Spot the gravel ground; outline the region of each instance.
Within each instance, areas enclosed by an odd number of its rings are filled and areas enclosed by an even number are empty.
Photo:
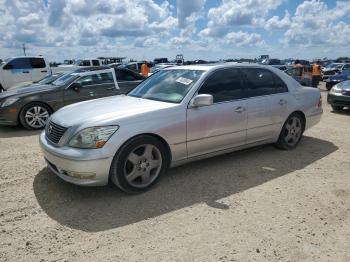
[[[63,182],[46,169],[38,144],[38,132],[29,132],[21,128],[10,128],[0,127],[0,261],[203,261],[350,261],[350,111],[339,113],[332,112],[326,101],[326,92],[323,91],[325,112],[320,124],[306,132],[301,144],[294,151],[280,151],[269,145],[242,151],[190,164],[170,170],[152,190],[144,194],[134,196],[126,195],[112,186],[97,188],[83,188]]]

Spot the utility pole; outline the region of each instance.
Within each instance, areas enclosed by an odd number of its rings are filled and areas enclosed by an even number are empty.
[[[22,47],[24,55],[25,57],[26,55],[26,50],[25,43],[22,44],[23,47]]]

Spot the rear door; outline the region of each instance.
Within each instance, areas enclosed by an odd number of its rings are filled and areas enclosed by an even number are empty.
[[[127,93],[136,87],[143,79],[143,77],[135,72],[130,71],[121,69],[115,69],[116,77],[118,85],[120,89],[120,92],[123,94]]]
[[[119,89],[116,88],[113,78],[112,72],[105,72],[101,73],[94,73],[87,75],[81,77],[73,82],[81,85],[78,91],[72,89],[72,83],[64,92],[64,97],[65,105],[87,100],[110,96],[120,94]]]
[[[213,104],[209,106],[194,108],[188,108],[187,113],[187,141],[188,157],[192,157],[243,145],[246,141],[246,134],[247,116],[245,94],[238,69],[231,69],[220,69],[207,78],[201,88],[199,89],[198,94],[209,94],[213,96]]]
[[[29,58],[14,58],[6,64],[3,68],[2,76],[5,84],[4,88],[7,89],[17,84],[24,82],[30,82],[32,81],[31,72],[32,69]]]
[[[48,66],[45,61],[44,58],[40,58],[40,57],[38,58],[30,58],[30,61],[32,69],[31,73],[32,75],[32,81],[38,81],[50,74]]]
[[[244,84],[248,92],[247,107],[247,143],[253,143],[271,139],[275,135],[276,127],[285,117],[287,110],[287,93],[285,92],[279,93],[280,90],[285,90],[286,87],[283,81],[279,83],[281,86],[279,92],[276,86],[277,79],[271,71],[260,68],[242,68],[242,75],[244,79]]]

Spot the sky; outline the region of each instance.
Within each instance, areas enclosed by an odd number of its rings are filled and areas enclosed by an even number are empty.
[[[42,55],[51,61],[62,61],[66,59],[91,58],[99,56],[124,56],[128,59],[145,60],[152,60],[157,57],[166,57],[172,60],[178,54],[183,54],[186,60],[202,59],[207,60],[214,60],[232,58],[255,58],[266,53],[275,58],[299,58],[308,59],[329,57],[350,56],[350,1],[308,0],[151,0],[0,0],[0,59],[23,54],[22,46],[25,42],[28,55]]]

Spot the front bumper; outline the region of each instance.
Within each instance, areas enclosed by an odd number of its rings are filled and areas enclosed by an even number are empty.
[[[103,157],[100,155],[95,159],[85,159],[85,157],[81,157],[81,160],[75,156],[80,155],[85,155],[86,151],[96,150],[100,149],[75,149],[69,148],[66,154],[62,154],[62,148],[59,150],[46,139],[45,132],[42,132],[39,139],[41,148],[49,169],[59,177],[67,182],[78,185],[85,186],[102,186],[108,184],[110,167],[113,159],[114,158],[109,156]],[[91,151],[89,155],[91,156]]]
[[[350,96],[339,95],[335,95],[328,93],[327,100],[328,103],[332,105],[337,106],[350,107]]]
[[[8,111],[11,109],[8,107],[4,107],[6,108],[0,108],[0,125],[12,125],[10,126],[18,125],[18,111],[14,112],[12,112]]]

